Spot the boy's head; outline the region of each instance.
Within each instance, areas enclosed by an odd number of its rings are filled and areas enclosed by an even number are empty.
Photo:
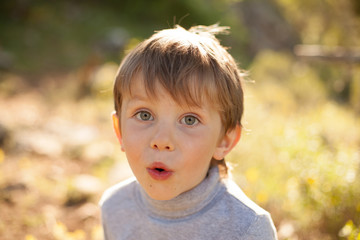
[[[227,28],[214,25],[209,27],[201,26],[193,27],[187,31],[178,25],[173,29],[167,29],[156,33],[148,39],[141,43],[126,56],[122,62],[118,71],[114,88],[114,100],[116,113],[120,115],[123,96],[127,94],[131,94],[131,89],[133,77],[139,73],[143,75],[144,83],[146,89],[149,95],[156,97],[155,83],[159,82],[178,103],[199,106],[204,99],[210,100],[218,110],[221,116],[224,132],[233,129],[238,125],[241,126],[241,120],[243,112],[243,92],[241,84],[242,78],[242,74],[239,70],[233,58],[219,42],[214,35],[218,33],[224,33]]]
[[[214,26],[206,27],[200,26],[194,27],[187,31],[178,26],[176,28],[160,31],[140,44],[125,57],[118,71],[114,88],[115,113],[113,117],[115,130],[132,169],[140,183],[150,196],[160,200],[165,200],[173,197],[196,186],[205,176],[210,163],[220,165],[227,169],[223,158],[235,145],[239,139],[241,130],[241,119],[243,111],[243,94],[241,84],[241,75],[234,60],[220,44],[214,35],[227,29]]]

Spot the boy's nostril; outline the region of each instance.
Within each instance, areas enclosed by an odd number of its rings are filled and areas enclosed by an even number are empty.
[[[171,144],[163,143],[156,143],[152,142],[150,145],[151,148],[155,150],[161,150],[172,151],[173,147]]]

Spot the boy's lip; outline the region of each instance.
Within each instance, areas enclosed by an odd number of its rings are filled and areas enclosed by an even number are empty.
[[[151,177],[155,180],[160,180],[158,181],[166,180],[173,175],[173,171],[167,167],[164,163],[158,162],[154,162],[154,163],[150,165],[147,169],[148,172]]]

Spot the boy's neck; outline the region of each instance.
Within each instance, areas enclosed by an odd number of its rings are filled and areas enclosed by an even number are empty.
[[[172,218],[176,218],[185,217],[195,213],[199,211],[215,198],[220,195],[226,189],[221,187],[222,185],[220,180],[218,167],[212,167],[209,171],[207,177],[198,185],[194,188],[186,192],[185,192],[170,200],[160,201],[162,200],[155,200],[149,197],[139,184],[140,191],[137,191],[138,196],[136,196],[136,199],[140,200],[140,204],[144,206],[150,213],[159,217]]]

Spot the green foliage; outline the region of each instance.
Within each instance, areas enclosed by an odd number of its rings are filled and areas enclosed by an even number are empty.
[[[40,0],[30,2],[14,1],[4,1],[0,3],[0,32],[5,34],[0,34],[0,54],[2,49],[11,56],[12,69],[25,73],[38,74],[49,72],[68,71],[94,61],[98,64],[105,61],[114,60],[118,62],[125,47],[132,38],[142,39],[149,36],[156,30],[173,27],[176,23],[188,28],[196,24],[209,25],[218,22],[224,25],[228,24],[239,27],[232,19],[233,14],[225,1],[207,1],[203,0],[187,1],[173,1],[159,0],[150,2],[143,0],[136,0],[108,1],[104,3],[93,1],[82,2],[66,1],[51,2]]]
[[[344,226],[341,230],[339,234],[340,237],[342,237],[342,239],[353,240],[359,240],[360,238],[360,227],[355,225],[353,222],[354,221],[349,220]]]
[[[250,71],[251,77],[262,88],[267,90],[263,92],[263,97],[269,106],[273,106],[280,107],[288,111],[294,109],[297,102],[301,103],[303,108],[307,105],[312,108],[315,105],[323,103],[327,97],[327,90],[324,83],[320,78],[315,68],[305,63],[297,61],[290,55],[285,53],[279,53],[268,51],[262,51],[254,60]]]
[[[7,53],[12,64],[6,74],[0,73],[0,123],[15,140],[0,133],[7,143],[0,147],[0,235],[5,239],[91,239],[102,239],[102,233],[96,205],[104,188],[131,175],[111,129],[110,113],[112,109],[112,82],[120,60],[128,50],[157,30],[170,27],[178,23],[187,28],[197,24],[209,25],[217,22],[231,27],[231,36],[221,36],[222,42],[245,68],[249,67],[250,77],[254,82],[245,82],[245,112],[242,139],[229,158],[234,167],[233,176],[249,197],[272,213],[280,239],[360,239],[359,227],[360,221],[360,69],[357,63],[307,61],[298,59],[288,50],[275,51],[259,46],[260,51],[251,56],[249,48],[260,41],[253,39],[242,15],[243,4],[254,0],[177,0],[173,1],[159,0],[149,2],[144,0],[74,1],[14,1],[0,2],[0,69]],[[331,46],[355,47],[360,45],[359,4],[356,0],[276,0],[268,2],[281,16],[277,19],[286,20],[300,38],[299,44],[317,44]],[[85,124],[95,126],[99,133],[97,140],[82,139],[77,144],[75,131]],[[49,146],[51,138],[59,147],[56,153]],[[266,31],[282,40],[270,28]],[[29,88],[28,82],[33,82],[37,88]],[[24,142],[18,141],[20,136],[29,139]],[[46,137],[46,141],[39,141],[39,136]],[[251,18],[251,24],[259,19]],[[274,9],[262,9],[270,12]]]
[[[310,44],[321,44],[333,46],[358,46],[360,43],[360,23],[355,11],[354,4],[358,5],[357,1],[343,0],[322,0],[318,1],[304,0],[298,0],[294,1],[290,0],[276,0],[276,1],[282,9],[285,17],[296,29],[301,35],[303,43]]]
[[[306,239],[325,237],[335,239],[344,224],[350,219],[356,223],[360,223],[360,206],[358,201],[360,194],[360,154],[359,150],[360,136],[360,118],[349,108],[344,107],[328,99],[326,87],[313,67],[302,62],[297,61],[287,54],[271,52],[265,52],[258,55],[251,68],[251,75],[255,83],[246,83],[245,108],[245,125],[246,131],[235,153],[231,156],[237,181],[251,198],[256,200],[272,213],[275,219],[281,239],[287,238],[292,239],[296,236]],[[285,229],[290,225],[293,230],[285,234]]]
[[[353,70],[353,75],[354,77],[350,87],[350,96],[351,96],[350,100],[351,104],[358,113],[360,113],[360,100],[359,102],[360,96],[360,66],[356,66]]]

